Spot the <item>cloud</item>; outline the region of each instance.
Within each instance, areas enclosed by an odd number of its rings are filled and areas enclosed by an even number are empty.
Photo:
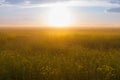
[[[21,4],[25,3],[25,0],[4,0],[4,3],[7,4]]]
[[[64,6],[79,6],[77,7],[82,6],[95,6],[108,7],[111,9],[107,10],[108,12],[115,11],[116,11],[116,9],[116,7],[118,11],[120,9],[117,7],[120,7],[120,0],[0,0],[0,4],[5,5],[7,5],[8,7],[8,5],[24,7],[26,8],[26,7],[30,8],[31,7],[44,7],[59,6],[57,5]],[[113,10],[114,8],[115,10]]]
[[[106,10],[107,12],[114,13],[120,13],[120,0],[110,0],[109,2],[112,4],[119,5],[115,7],[111,7],[111,8]]]
[[[116,7],[118,8],[112,8],[107,10],[107,12],[118,13],[120,13],[120,7]]]
[[[108,2],[115,4],[120,4],[120,0],[111,0]]]
[[[48,5],[48,7],[55,4],[59,2],[70,1],[72,0],[0,0],[0,4],[2,4],[4,6],[13,6],[26,7],[47,7]]]
[[[14,5],[25,6],[23,5],[27,6],[26,5],[30,6],[34,6],[38,7],[38,4],[40,8],[40,5],[46,5],[46,4],[51,6],[51,4],[56,5],[54,4],[58,5],[59,4],[60,6],[60,3],[63,7],[63,5],[66,6],[64,5],[69,6],[112,6],[113,3],[113,2],[114,1],[117,1],[115,0],[112,1],[112,0],[110,0],[111,2],[108,2],[109,0],[0,0],[0,4],[1,3],[5,5]],[[113,5],[114,7],[116,4]]]
[[[49,3],[62,2],[69,1],[67,2],[72,1],[78,2],[80,1],[84,2],[82,1],[90,1],[88,2],[97,1],[102,1],[100,0],[0,0],[0,2],[4,3],[5,4],[13,4],[11,5],[15,4],[13,5],[18,4],[27,4],[25,3],[34,4],[38,4],[45,3]],[[103,1],[105,0],[101,0]]]
[[[10,4],[14,5],[19,4],[37,4],[48,3],[52,3],[62,1],[70,1],[68,0],[4,0],[3,2],[3,0],[1,1],[5,4]]]

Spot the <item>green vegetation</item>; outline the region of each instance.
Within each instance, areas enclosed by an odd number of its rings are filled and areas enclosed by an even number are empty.
[[[45,30],[15,30],[1,30],[0,33],[0,80],[120,80],[120,30],[95,30],[82,30],[67,30],[59,30]]]

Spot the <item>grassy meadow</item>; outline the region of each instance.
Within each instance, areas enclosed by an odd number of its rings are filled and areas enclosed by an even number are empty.
[[[120,29],[0,29],[0,80],[120,80]]]

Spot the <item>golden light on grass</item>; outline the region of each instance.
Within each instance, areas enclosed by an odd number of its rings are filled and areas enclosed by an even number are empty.
[[[65,27],[69,26],[72,22],[72,18],[70,10],[66,7],[56,6],[55,7],[51,7],[48,13],[47,18],[47,22],[48,26],[57,27],[61,28],[59,27]]]

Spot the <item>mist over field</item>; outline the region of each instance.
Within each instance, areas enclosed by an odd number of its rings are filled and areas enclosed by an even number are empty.
[[[100,29],[94,28],[89,29],[87,28],[52,28],[20,28],[1,28],[0,31],[0,80],[120,80],[120,28],[98,28]]]

